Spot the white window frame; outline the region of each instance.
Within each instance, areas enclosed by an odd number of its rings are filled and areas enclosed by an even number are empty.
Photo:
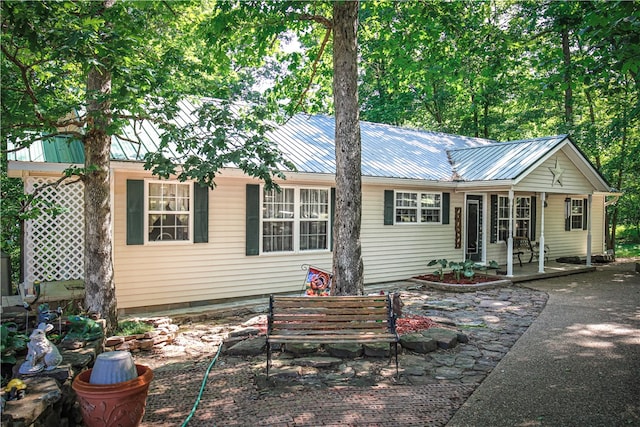
[[[144,238],[144,244],[155,245],[180,245],[193,243],[193,237],[194,229],[193,225],[194,221],[194,196],[193,183],[187,182],[182,182],[175,180],[152,180],[144,180],[144,225],[145,229]],[[180,211],[180,215],[188,215],[187,227],[189,235],[187,240],[150,240],[149,236],[153,228],[153,224],[149,224],[149,216],[156,214],[161,214],[162,210],[155,211],[149,209],[150,187],[153,184],[158,184],[182,186],[188,187],[189,193],[189,211]]]
[[[531,196],[520,196],[515,198],[514,203],[515,214],[514,217],[515,222],[514,225],[514,237],[525,237],[532,240],[535,238],[531,235],[532,223],[531,225],[532,215],[531,211],[532,207]],[[526,201],[528,202],[524,205],[521,205],[521,201]],[[522,214],[526,211],[526,215]],[[526,226],[522,226],[526,223]]]
[[[573,232],[573,230],[578,230],[582,231],[584,228],[584,203],[583,199],[576,199],[572,198],[570,208],[570,228]],[[574,218],[579,218],[579,226],[574,227]]]
[[[526,237],[533,239],[531,235],[532,225],[532,207],[531,196],[518,196],[514,198],[514,213],[513,217],[514,221],[514,237]],[[504,241],[508,238],[509,222],[509,196],[498,195],[497,217],[497,232],[496,241]],[[524,206],[520,206],[520,201],[525,199],[529,200],[528,204]],[[519,226],[526,221],[529,226],[525,227]],[[528,212],[528,216],[523,216],[522,213],[524,211]]]
[[[264,187],[261,188],[260,209],[260,253],[266,255],[273,255],[297,253],[322,253],[329,252],[331,247],[332,230],[331,205],[331,188],[327,187],[299,186],[281,186],[281,191],[293,191],[293,216],[284,218],[265,219],[265,191]],[[265,223],[270,221],[279,222],[291,222],[293,239],[292,246],[292,250],[276,250],[266,251],[264,246],[265,240],[264,229]],[[303,205],[301,199],[301,193],[304,191],[321,191],[326,192],[326,197],[327,201],[325,218],[304,218],[301,212]],[[326,222],[326,248],[303,249],[301,244],[303,223],[308,222],[320,222],[322,221]]]
[[[394,224],[398,225],[417,224],[424,224],[437,225],[442,224],[443,200],[442,192],[411,191],[399,190],[394,190],[393,212]],[[424,220],[423,211],[437,211],[438,221],[433,221]],[[424,204],[430,197],[438,200],[438,206],[431,206]],[[416,220],[402,221],[397,219],[403,217],[410,219],[414,218]],[[398,199],[399,195],[405,195],[403,199]],[[399,206],[398,202],[402,202]]]

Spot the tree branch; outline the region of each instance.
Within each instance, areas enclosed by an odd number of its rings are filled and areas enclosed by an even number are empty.
[[[332,21],[325,17],[320,15],[319,15],[302,14],[298,16],[298,19],[305,21],[311,21],[322,24],[326,29],[332,30],[333,26],[333,25]]]
[[[320,47],[318,54],[312,65],[312,72],[307,86],[301,94],[298,101],[293,110],[294,111],[298,109],[301,105],[310,89],[315,77],[321,57],[330,38],[332,31],[331,25],[326,28],[325,35]],[[293,113],[289,118],[293,117]]]
[[[24,214],[37,198],[39,194],[47,188],[52,187],[57,188],[66,180],[71,178],[71,176],[63,175],[55,181],[47,183],[35,188],[33,192],[28,194],[26,201],[21,204],[19,212]],[[70,185],[81,181],[81,177],[74,180],[66,183],[65,185]]]
[[[31,100],[34,106],[40,104],[35,94],[28,78],[27,71],[31,68],[23,63],[17,58],[17,48],[15,54],[11,54],[3,43],[0,48],[7,58],[11,62],[19,69],[21,74],[22,80],[25,85],[25,91]],[[34,108],[34,112],[37,118],[42,122],[46,122],[44,116]]]

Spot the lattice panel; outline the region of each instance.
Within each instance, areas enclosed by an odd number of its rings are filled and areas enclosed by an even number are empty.
[[[56,217],[43,213],[37,219],[26,221],[25,225],[26,235],[25,251],[26,257],[26,269],[25,280],[30,283],[36,280],[44,281],[84,279],[84,219],[83,184],[78,182],[71,184],[62,184],[57,187],[51,186],[44,189],[41,194],[44,199],[52,201],[63,208],[64,212]],[[56,180],[51,178],[41,177],[29,177],[26,182],[26,191],[31,194],[35,189]]]

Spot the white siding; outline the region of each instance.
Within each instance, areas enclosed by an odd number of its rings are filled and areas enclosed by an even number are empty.
[[[362,243],[365,275],[365,283],[372,283],[405,279],[415,275],[430,272],[435,268],[427,267],[429,260],[442,258],[461,261],[463,256],[462,249],[455,249],[454,234],[454,222],[453,213],[456,206],[461,207],[463,203],[463,195],[451,192],[450,215],[450,224],[409,224],[383,225],[384,217],[384,191],[402,189],[408,191],[429,191],[438,192],[443,191],[430,188],[411,188],[372,186],[363,186],[363,207],[361,239]]]
[[[248,180],[218,178],[216,189],[209,192],[209,243],[190,244],[142,245],[126,245],[126,178],[135,178],[118,172],[115,187],[115,253],[116,289],[119,308],[124,308],[183,303],[194,301],[231,298],[298,290],[302,288],[304,273],[301,268],[301,264],[310,264],[330,269],[331,263],[331,254],[328,250],[322,253],[251,256],[245,256],[245,190]]]
[[[522,181],[517,184],[517,191],[532,191],[536,192],[542,189],[551,193],[574,194],[587,194],[593,191],[593,187],[589,183],[585,177],[562,150],[548,159],[540,166],[526,176]],[[550,169],[554,169],[556,165],[556,159],[559,168],[564,170],[561,181],[562,185],[553,181],[553,175]]]
[[[117,299],[119,309],[157,306],[174,307],[203,301],[262,295],[281,292],[295,292],[301,290],[305,275],[302,265],[307,264],[330,270],[332,265],[331,251],[245,256],[246,183],[256,183],[246,178],[218,177],[218,188],[209,192],[209,243],[190,244],[126,245],[126,179],[144,179],[150,176],[144,172],[116,170],[113,179],[114,261]],[[464,208],[464,193],[445,189],[400,182],[396,185],[363,185],[362,241],[365,284],[405,279],[434,270],[426,265],[433,259],[463,260],[463,249],[455,249],[455,207]],[[410,224],[384,225],[384,190],[394,190],[450,193],[450,224]],[[586,255],[587,230],[564,231],[564,197],[587,198],[587,193],[568,193],[548,194],[548,206],[545,210],[545,242],[550,248],[550,258]],[[593,196],[591,213],[592,229],[592,254],[604,251],[604,195]],[[487,230],[487,260],[495,260],[502,264],[506,263],[506,246],[502,242],[491,244]],[[538,193],[518,189],[516,195],[537,195],[537,238],[541,230],[542,203]],[[291,177],[285,185],[330,187],[329,181],[318,184],[307,179]],[[546,163],[523,182],[534,182],[536,176],[545,176]],[[487,227],[490,219],[490,199],[487,195]],[[578,183],[570,185],[574,191],[582,187]]]
[[[209,242],[196,244],[126,245],[126,179],[144,179],[144,176],[118,171],[115,175],[114,222],[114,259],[118,305],[120,309],[149,306],[178,304],[196,301],[231,298],[301,290],[305,274],[301,267],[305,263],[330,270],[332,263],[332,252],[245,256],[245,189],[250,180],[221,178],[217,180],[218,187],[209,193]],[[416,274],[428,272],[427,262],[434,258],[462,259],[462,251],[454,249],[453,217],[450,225],[422,224],[384,225],[384,191],[398,188],[377,186],[363,186],[363,201],[362,241],[366,283],[405,279]],[[451,192],[451,211],[462,204],[462,196]],[[289,179],[285,185],[310,185]],[[425,191],[425,187],[406,190]]]

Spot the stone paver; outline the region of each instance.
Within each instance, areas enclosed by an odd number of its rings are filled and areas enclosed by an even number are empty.
[[[460,294],[434,290],[422,290],[414,286],[401,291],[404,315],[426,315],[440,323],[447,331],[433,334],[433,339],[440,345],[431,352],[421,353],[405,350],[399,356],[400,376],[396,377],[395,364],[385,357],[332,358],[324,351],[303,354],[275,353],[269,380],[265,377],[266,355],[258,351],[262,338],[253,338],[241,344],[255,354],[239,356],[227,348],[211,370],[197,409],[188,426],[224,426],[315,426],[320,425],[363,426],[443,426],[506,353],[538,315],[546,303],[547,295],[543,292],[520,287],[492,289]],[[182,426],[198,396],[202,379],[216,348],[214,337],[232,337],[234,345],[242,336],[240,322],[236,319],[237,328],[233,323],[222,326],[192,325],[191,336],[207,336],[209,347],[203,354],[210,357],[160,365],[155,370],[155,377],[151,386],[143,426]],[[255,319],[241,327],[256,333],[251,324],[260,320]]]

